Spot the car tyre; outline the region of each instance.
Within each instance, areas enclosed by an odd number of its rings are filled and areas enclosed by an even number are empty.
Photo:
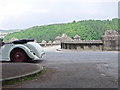
[[[12,62],[23,62],[27,61],[28,57],[24,50],[20,49],[21,48],[17,48],[13,50],[12,51],[10,55],[10,58]]]

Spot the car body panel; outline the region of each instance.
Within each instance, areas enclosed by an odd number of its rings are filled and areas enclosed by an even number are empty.
[[[45,53],[41,46],[37,43],[33,42],[28,42],[24,44],[14,44],[12,43],[3,45],[1,48],[1,56],[0,61],[10,61],[10,54],[12,50],[16,48],[20,48],[25,51],[28,56],[33,60],[39,60],[41,57],[42,59],[42,57]]]
[[[44,53],[44,51],[42,47],[38,44],[37,43],[28,42],[28,43],[24,45],[28,47],[29,47],[32,52],[38,57],[41,58]],[[38,48],[39,48],[39,49],[38,50]]]

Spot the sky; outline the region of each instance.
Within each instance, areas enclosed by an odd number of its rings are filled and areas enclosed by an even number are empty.
[[[0,0],[0,29],[8,30],[11,29],[22,29],[29,28],[33,26],[47,25],[51,24],[64,23],[75,21],[87,20],[91,19],[98,20],[104,20],[108,19],[117,18],[118,16],[118,1],[120,0]]]

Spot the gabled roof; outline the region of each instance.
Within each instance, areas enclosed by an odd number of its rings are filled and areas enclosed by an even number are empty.
[[[80,36],[79,35],[75,35],[74,38],[75,39],[80,39]]]

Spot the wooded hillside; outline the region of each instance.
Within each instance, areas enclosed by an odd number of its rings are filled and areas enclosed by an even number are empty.
[[[116,17],[115,19],[109,20],[90,20],[76,21],[78,22],[74,21],[69,23],[56,24],[40,26],[36,26],[23,30],[22,30],[19,32],[12,33],[7,35],[4,39],[5,41],[9,41],[12,37],[15,37],[19,39],[28,38],[33,38],[37,40],[39,42],[41,42],[43,40],[50,41],[48,40],[54,41],[55,37],[59,35],[60,36],[64,33],[65,33],[72,38],[77,34],[80,35],[82,40],[99,40],[106,30],[118,30],[118,20]]]

